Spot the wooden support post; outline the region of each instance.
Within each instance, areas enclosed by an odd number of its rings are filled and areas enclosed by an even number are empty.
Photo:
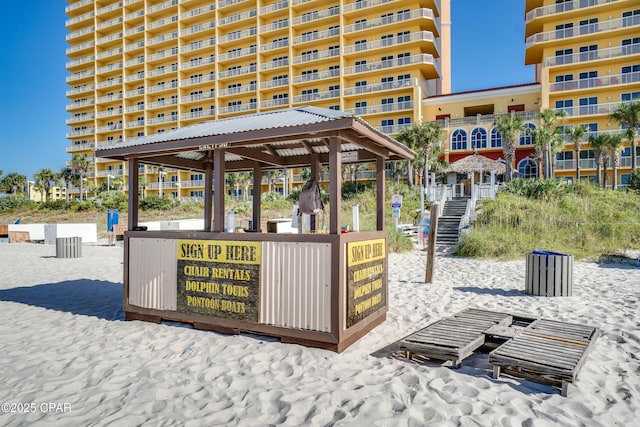
[[[253,199],[252,216],[253,224],[252,231],[261,231],[260,225],[261,219],[261,191],[262,173],[262,169],[260,164],[256,162],[253,168]]]
[[[385,159],[381,157],[376,157],[376,207],[377,205],[376,214],[376,231],[384,231],[385,209]]]
[[[341,152],[340,137],[329,137],[329,147],[330,151],[329,155],[330,183],[330,234],[340,234],[341,216],[341,160]]]
[[[205,173],[204,216],[204,231],[212,231],[212,221],[213,217],[212,210],[212,202],[213,184],[212,186],[213,178],[213,161],[211,158],[211,152],[208,152],[208,159],[205,164]]]
[[[138,194],[139,174],[139,162],[137,158],[130,158],[128,163],[129,171],[129,176],[128,189],[129,193],[128,204],[128,230],[131,230],[138,225],[138,202],[139,198]]]
[[[430,229],[428,247],[426,264],[426,268],[425,283],[433,283],[433,272],[435,257],[435,247],[437,236],[438,214],[438,203],[432,203],[430,210]]]
[[[225,227],[225,217],[224,213],[225,207],[224,203],[225,193],[225,152],[224,148],[218,148],[214,150],[214,160],[213,164],[214,170],[214,204],[213,202],[214,219],[213,232],[223,232]]]
[[[320,165],[319,158],[318,154],[314,152],[310,155],[311,161],[311,176],[320,186],[320,178],[319,180],[320,172]],[[310,216],[310,230],[312,233],[316,231],[317,227],[317,216],[314,214]],[[302,216],[299,216],[299,233],[303,232],[302,231],[301,224]]]

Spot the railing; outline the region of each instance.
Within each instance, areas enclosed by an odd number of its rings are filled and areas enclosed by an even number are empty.
[[[582,37],[591,34],[615,30],[628,27],[640,25],[640,15],[620,18],[589,24],[582,25],[575,27],[549,31],[532,35],[526,39],[526,49],[537,43],[546,42],[574,37]]]
[[[635,83],[640,81],[640,72],[633,72],[629,73],[625,73],[613,75],[608,75],[600,77],[594,77],[583,79],[569,81],[550,83],[550,92],[555,92],[602,87],[621,84]]]
[[[201,76],[193,77],[181,80],[181,82],[180,82],[182,86],[187,86],[197,84],[204,82],[211,81],[215,80],[215,76],[213,73],[209,73]]]
[[[616,110],[620,103],[613,102],[615,103],[608,103],[589,105],[575,106],[571,107],[557,108],[553,111],[560,111],[564,112],[565,116],[570,117],[584,116],[599,115],[608,115]]]
[[[160,124],[172,122],[176,122],[177,120],[177,115],[168,115],[170,116],[165,116],[152,118],[148,119],[148,123],[151,125],[156,124]]]
[[[251,110],[255,110],[257,107],[256,103],[253,102],[251,103],[235,105],[219,108],[219,111],[218,109],[219,114],[227,114],[231,113],[242,112]]]
[[[187,44],[186,44],[180,48],[180,52],[183,53],[189,52],[215,45],[216,43],[215,38],[211,38],[204,41],[200,41]]]
[[[260,14],[262,15],[279,10],[286,8],[289,6],[289,2],[286,0],[281,0],[270,5],[260,8]]]
[[[595,6],[597,5],[611,3],[618,0],[573,0],[575,1],[570,1],[547,6],[542,6],[534,9],[528,12],[525,17],[526,23],[537,18],[570,11],[577,9]]]
[[[71,61],[66,64],[67,69],[71,68],[85,64],[92,62],[96,59],[94,55],[89,55],[78,59],[74,60]]]
[[[94,148],[94,144],[92,143],[86,143],[82,144],[75,144],[66,147],[66,152],[73,152],[80,151],[93,150]]]
[[[390,82],[380,83],[369,85],[349,87],[350,88],[345,88],[344,95],[347,96],[367,93],[391,90],[402,88],[415,87],[419,85],[418,78],[411,78],[409,79],[401,80]]]
[[[330,29],[316,32],[312,32],[298,36],[293,38],[293,44],[295,45],[312,41],[317,40],[338,36],[340,32],[339,28],[332,28]]]
[[[292,23],[294,25],[311,22],[340,14],[340,6],[335,6],[321,11],[315,11],[309,12],[293,18]]]
[[[179,32],[176,31],[169,33],[158,36],[148,40],[148,45],[152,45],[160,43],[167,41],[173,40],[178,38],[178,33]]]
[[[316,52],[308,53],[293,57],[293,63],[297,64],[305,62],[309,62],[322,59],[338,56],[340,55],[340,49],[327,49]]]
[[[69,55],[73,53],[77,52],[94,47],[95,46],[95,42],[94,41],[90,41],[66,49],[66,54]]]
[[[346,46],[344,48],[344,54],[349,54],[357,52],[362,52],[382,48],[386,48],[407,43],[419,41],[427,41],[435,44],[435,38],[432,32],[424,31],[418,31],[420,32],[415,32],[405,35],[396,36],[388,38],[371,41],[364,43],[357,44]]]
[[[126,112],[129,113],[140,111],[144,111],[144,104],[138,104],[140,105],[135,105],[127,106],[126,108]]]
[[[68,27],[78,23],[92,18],[95,16],[93,11],[91,11],[79,16],[65,21],[65,25]]]
[[[171,82],[166,84],[153,86],[147,88],[147,93],[153,93],[161,91],[171,89],[179,87],[178,86],[177,82]]]
[[[96,28],[100,30],[103,29],[110,27],[123,22],[123,18],[121,17],[117,17],[119,18],[115,18],[108,21],[103,22],[99,24],[98,24]]]
[[[265,33],[278,30],[278,29],[287,28],[289,27],[289,23],[288,18],[287,18],[280,20],[273,23],[261,26],[260,27],[260,32],[264,34]]]
[[[630,44],[630,45],[611,47],[592,51],[582,52],[572,54],[549,57],[545,59],[545,66],[554,66],[586,62],[590,62],[596,60],[613,58],[630,55],[634,55],[640,53],[640,44]]]
[[[266,43],[261,46],[261,52],[272,50],[289,46],[289,42],[288,37],[287,39],[275,41],[274,42]]]
[[[257,47],[253,46],[249,48],[243,48],[239,50],[236,50],[225,53],[218,56],[218,61],[225,61],[231,59],[237,58],[254,54],[256,53],[256,48]]]
[[[147,13],[153,13],[170,7],[174,6],[178,4],[178,0],[169,0],[165,2],[157,5],[152,6],[147,9]]]
[[[177,64],[173,64],[173,65],[157,68],[148,72],[148,77],[154,77],[178,71],[178,67]],[[183,66],[185,65],[184,63]]]
[[[165,100],[148,103],[147,106],[148,109],[153,109],[160,108],[173,105],[176,105],[178,102],[177,98],[170,98]]]
[[[281,67],[284,67],[289,65],[289,58],[284,58],[279,60],[266,62],[262,63],[260,68],[262,72],[263,71]],[[295,57],[294,59],[294,64],[295,62]]]
[[[181,102],[184,103],[194,102],[213,98],[215,97],[215,93],[212,91],[207,91],[209,92],[205,92],[198,94],[189,95],[181,97]]]
[[[280,78],[282,79],[277,79],[265,81],[260,83],[260,88],[263,89],[268,89],[274,87],[288,86],[289,82],[289,78]]]
[[[145,28],[145,26],[143,25],[139,25],[139,26],[125,30],[125,36],[129,36],[144,32]]]
[[[373,114],[377,114],[387,112],[399,111],[404,110],[413,110],[415,104],[411,101],[404,102],[392,103],[385,104],[381,104],[370,106],[350,108],[345,109],[345,111],[354,114],[358,115]]]
[[[77,137],[94,133],[94,129],[93,127],[91,128],[76,130],[66,133],[66,138],[68,138]]]
[[[215,116],[215,110],[213,109],[205,109],[207,110],[194,111],[182,114],[181,117],[182,120],[187,120],[196,118],[211,117]]]
[[[71,117],[67,119],[65,123],[68,125],[73,125],[71,124],[87,121],[91,121],[95,118],[95,114],[93,113],[86,113],[88,114],[83,114],[76,116]]]
[[[67,13],[71,11],[86,5],[92,4],[95,0],[80,0],[65,7],[65,13]]]
[[[66,108],[67,111],[73,109],[89,106],[91,106],[95,103],[93,98],[90,99],[75,101],[72,103],[67,105]]]
[[[390,125],[375,127],[375,129],[388,135],[396,134],[400,132],[401,130],[412,126],[411,122],[410,124],[394,125]]]
[[[97,98],[97,102],[100,103],[109,102],[119,100],[123,98],[123,96],[120,92],[119,94],[108,95],[100,97]]]
[[[217,3],[217,8],[222,8],[230,6],[236,4],[246,1],[247,0],[222,0]]]
[[[327,70],[299,75],[294,76],[293,81],[294,84],[319,80],[323,79],[339,77],[340,75],[340,69],[331,69]]]
[[[230,32],[223,36],[221,36],[217,39],[217,43],[219,44],[228,42],[238,40],[256,35],[257,31],[255,28],[250,28],[252,29],[239,31]]]
[[[182,20],[187,19],[191,17],[197,16],[208,12],[213,11],[216,9],[216,5],[212,3],[212,4],[195,9],[185,12],[183,12],[180,16]]]
[[[224,89],[218,91],[218,96],[221,97],[233,95],[243,93],[252,92],[256,90],[257,88],[256,84],[248,84],[250,85],[237,86]]]
[[[118,77],[116,78],[112,78],[105,80],[107,81],[98,82],[97,85],[98,88],[104,88],[113,86],[121,84],[123,81],[122,77]]]
[[[340,89],[334,89],[325,91],[306,94],[298,95],[293,97],[294,103],[311,102],[317,100],[336,98],[340,96]]]
[[[65,40],[68,41],[86,34],[92,33],[94,32],[94,28],[92,25],[91,27],[87,27],[77,31],[70,33],[65,36]]]
[[[123,64],[124,63],[120,62],[118,63],[110,64],[106,66],[98,68],[97,71],[98,74],[107,73],[113,71],[119,70],[123,68]]]
[[[118,48],[113,48],[103,52],[98,53],[97,56],[98,59],[102,59],[111,56],[119,54],[120,54],[125,50],[121,47],[116,47]]]
[[[347,33],[355,32],[387,25],[394,23],[423,18],[431,19],[436,23],[436,27],[440,27],[439,26],[432,10],[425,8],[421,8],[413,11],[406,11],[402,13],[396,13],[392,15],[386,16],[380,18],[368,20],[362,22],[358,22],[344,27],[344,32]]]
[[[66,77],[66,82],[68,83],[77,80],[93,76],[95,75],[94,70],[85,70],[85,71],[74,73],[73,74]]]
[[[221,79],[236,76],[253,73],[257,72],[257,68],[255,65],[251,65],[232,69],[218,73],[218,78]]]
[[[180,31],[181,36],[186,36],[191,34],[195,34],[201,32],[206,31],[210,29],[215,28],[216,23],[215,20],[214,20],[207,23],[202,24],[198,24],[187,28]]]
[[[137,18],[142,17],[145,15],[145,11],[143,10],[137,10],[139,11],[132,12],[125,15],[125,21]]]
[[[92,91],[96,88],[94,84],[86,84],[79,87],[71,89],[67,91],[66,92],[66,96],[70,96],[78,94],[85,92]]]
[[[126,92],[126,96],[129,97],[133,97],[143,95],[145,94],[144,88],[138,88]]]
[[[183,62],[180,66],[180,70],[185,70],[197,67],[208,64],[214,63],[215,61],[215,56],[211,55],[211,56],[195,60],[191,60],[187,62]]]
[[[363,73],[364,72],[376,71],[388,68],[403,66],[413,64],[419,64],[430,63],[435,65],[439,71],[439,62],[433,55],[424,53],[423,54],[413,55],[409,57],[398,58],[391,60],[378,61],[364,64],[360,64],[344,68],[344,74],[346,75]]]
[[[131,44],[125,45],[125,50],[126,52],[140,48],[143,48],[145,45],[144,41],[138,41]]]
[[[144,125],[144,120],[136,120],[134,121],[130,121],[126,122],[126,128],[129,129],[137,127],[143,127]]]
[[[510,112],[505,114],[479,114],[474,116],[450,119],[445,119],[444,127],[451,127],[466,126],[485,124],[490,124],[494,123],[496,118],[504,116],[511,116]],[[532,110],[528,111],[514,112],[514,116],[520,117],[524,120],[528,121],[537,120],[540,116],[540,112],[536,110]]]
[[[168,24],[175,23],[179,21],[178,15],[173,15],[173,16],[148,23],[148,28],[149,30],[163,26]]]
[[[120,1],[120,2],[115,3],[101,8],[96,11],[97,15],[98,15],[112,11],[123,6],[123,2]]]
[[[147,61],[152,61],[160,59],[166,58],[177,55],[178,51],[178,48],[173,47],[175,48],[172,48],[167,50],[163,50],[156,53],[152,54],[147,57]],[[144,60],[142,60],[142,63],[144,63]]]
[[[283,98],[279,98],[261,101],[260,105],[262,109],[263,108],[270,108],[276,106],[289,105],[290,100],[287,96]]]

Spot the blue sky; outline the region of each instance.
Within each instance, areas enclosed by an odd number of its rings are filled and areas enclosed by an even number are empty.
[[[67,2],[60,0],[36,0],[35,2],[17,1],[4,2],[0,19],[1,38],[4,42],[0,65],[0,79],[4,84],[0,96],[0,169],[5,173],[18,172],[31,178],[36,171],[43,168],[59,171],[70,158],[65,149],[69,144],[65,136],[69,129],[65,123],[67,117],[65,92],[68,88],[65,82],[66,73],[65,8]],[[452,90],[456,92],[533,82],[533,67],[524,67],[524,0],[494,0],[487,2],[472,0],[451,0],[452,14]]]

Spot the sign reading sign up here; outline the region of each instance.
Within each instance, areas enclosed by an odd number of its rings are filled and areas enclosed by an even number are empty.
[[[260,290],[261,242],[251,242],[198,240],[178,240],[177,261],[177,311],[257,322]]]
[[[348,242],[347,247],[347,313],[346,326],[349,328],[386,305],[387,284],[386,279],[386,247],[385,238],[359,242]]]

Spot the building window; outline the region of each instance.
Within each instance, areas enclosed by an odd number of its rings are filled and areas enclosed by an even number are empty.
[[[598,55],[597,54],[598,46],[596,43],[595,45],[583,46],[582,45],[579,49],[579,53],[580,61],[587,61],[596,60]]]
[[[457,129],[452,133],[451,140],[451,150],[467,150],[467,134],[465,130],[461,129]]]
[[[471,148],[474,149],[487,148],[487,131],[481,127],[477,127],[472,130],[471,135]]]
[[[573,114],[573,100],[559,100],[555,102],[555,109],[558,111],[562,111],[568,116],[572,116]]]
[[[579,98],[579,115],[590,115],[597,114],[598,106],[597,107],[598,101],[598,97],[589,97],[587,98]]]
[[[500,132],[497,128],[492,128],[491,131],[490,138],[490,142],[491,148],[498,148],[502,147],[502,136]]]
[[[632,100],[639,100],[640,98],[640,92],[633,92],[629,93],[622,93],[621,96],[621,101],[626,102],[628,102]]]
[[[528,179],[534,179],[538,177],[538,170],[536,163],[532,159],[524,159],[518,163],[518,172],[521,178]]]
[[[519,143],[521,145],[533,145],[533,139],[531,133],[532,131],[536,129],[535,125],[531,123],[525,123],[524,126],[524,131],[520,138]]]

